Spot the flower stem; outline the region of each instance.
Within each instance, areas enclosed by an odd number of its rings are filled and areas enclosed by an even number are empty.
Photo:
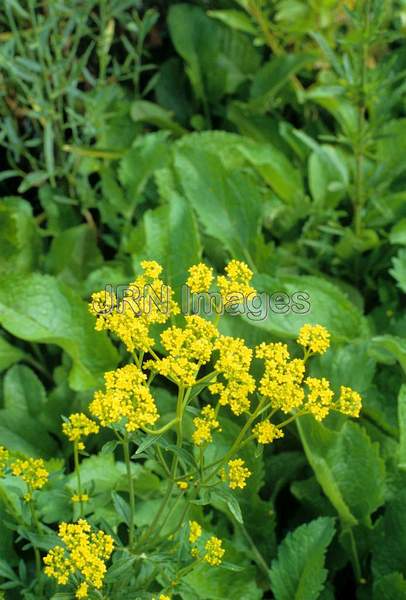
[[[129,527],[129,545],[131,549],[133,547],[134,539],[134,525],[135,503],[134,487],[133,484],[131,468],[130,451],[130,444],[128,434],[126,434],[122,441],[123,450],[127,473],[129,493],[130,506]]]
[[[75,441],[73,451],[74,449],[74,466],[77,482],[77,491],[79,498],[80,514],[80,518],[83,518],[84,514],[83,501],[81,481],[80,471],[79,456],[79,452],[78,443],[79,442]]]

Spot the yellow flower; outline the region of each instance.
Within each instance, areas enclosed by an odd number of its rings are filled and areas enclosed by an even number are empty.
[[[147,361],[143,368],[152,369],[164,376],[172,379],[177,383],[188,387],[194,385],[200,366],[209,362],[212,353],[214,340],[218,334],[217,330],[211,322],[196,315],[185,316],[186,326],[182,328],[173,326],[166,329],[161,335],[162,344],[168,355],[164,358]]]
[[[71,496],[71,500],[73,503],[88,502],[89,500],[89,498],[88,494],[84,493],[80,494],[74,494]]]
[[[124,417],[126,430],[130,432],[155,423],[159,417],[154,399],[145,383],[146,376],[135,364],[129,364],[122,368],[105,373],[105,392],[97,391],[89,407],[91,414],[98,419],[103,426],[110,426],[119,423]]]
[[[246,264],[237,260],[231,260],[225,268],[226,275],[218,276],[217,279],[217,283],[224,303],[238,304],[243,303],[245,298],[251,294],[255,293],[255,289],[250,284],[253,274],[252,272]]]
[[[62,426],[63,433],[67,436],[70,441],[78,444],[79,449],[83,449],[83,445],[81,442],[81,438],[88,436],[99,431],[99,426],[92,420],[82,413],[73,413],[69,418]]]
[[[191,544],[195,544],[201,536],[202,534],[202,528],[198,522],[194,521],[189,521],[189,541]]]
[[[217,566],[221,564],[223,555],[224,555],[225,551],[222,547],[222,541],[215,536],[213,536],[206,542],[205,546],[206,554],[204,555],[204,559],[209,565],[213,566]]]
[[[184,490],[183,491],[188,489],[189,485],[186,481],[178,481],[177,484],[180,490]]]
[[[322,354],[326,352],[330,345],[330,335],[327,329],[320,325],[304,324],[299,332],[299,336],[297,340],[298,344],[299,344],[312,353],[317,353]]]
[[[86,582],[82,582],[78,587],[76,590],[75,597],[79,599],[88,597],[88,585]]]
[[[268,420],[264,420],[253,427],[253,433],[257,440],[261,444],[265,444],[272,443],[276,439],[284,437],[284,433],[282,429],[279,428]]]
[[[156,261],[143,261],[141,265],[143,269],[143,273],[130,283],[126,290],[125,297],[119,301],[106,296],[106,292],[97,292],[92,295],[92,300],[89,306],[89,310],[96,318],[96,330],[109,330],[118,337],[125,345],[129,352],[138,351],[147,352],[152,348],[154,341],[150,334],[150,327],[154,324],[166,322],[171,316],[179,313],[180,309],[173,297],[173,290],[159,278],[162,268]]]
[[[274,343],[266,344],[264,343],[257,347],[256,356],[265,360],[265,367],[264,374],[260,381],[259,391],[265,397],[271,399],[273,408],[278,408],[287,413],[301,405],[304,398],[304,391],[301,386],[305,370],[305,365],[303,360],[297,359],[289,360],[290,356],[288,350],[287,345],[282,343]]]
[[[362,407],[362,399],[359,393],[353,390],[349,387],[341,386],[340,389],[340,395],[336,407],[339,411],[349,416],[355,417],[359,417],[360,412]]]
[[[46,483],[48,479],[48,472],[45,467],[45,463],[43,459],[29,458],[25,460],[18,459],[11,465],[12,475],[19,477],[27,484],[28,491],[24,496],[25,500],[30,501],[32,497],[32,493],[34,490],[41,489]]]
[[[232,489],[238,488],[242,489],[246,487],[246,479],[250,477],[251,473],[248,468],[245,467],[245,463],[243,459],[237,458],[228,462],[229,472],[228,470],[229,483],[229,487]]]
[[[7,464],[9,457],[9,453],[5,447],[1,446],[0,447],[0,477],[4,477],[5,468]]]
[[[202,263],[200,263],[189,268],[189,273],[190,275],[186,282],[192,293],[199,293],[208,292],[212,283],[213,279],[213,269],[209,267]]]
[[[316,420],[321,421],[328,415],[329,411],[332,407],[333,398],[334,394],[330,387],[329,381],[325,378],[317,379],[319,378],[308,377],[305,382],[309,389],[309,393],[304,407],[314,416]]]
[[[215,410],[211,405],[206,405],[201,411],[201,416],[193,418],[193,423],[195,427],[195,430],[192,435],[195,445],[198,446],[212,441],[212,430],[217,429],[221,426],[216,418]]]
[[[215,364],[215,369],[224,381],[224,383],[220,381],[209,386],[209,389],[212,394],[219,394],[219,401],[221,405],[229,405],[234,414],[239,415],[249,410],[250,406],[250,402],[249,395],[255,391],[255,381],[249,372],[252,359],[252,350],[247,347],[242,339],[225,336],[220,336],[216,342],[214,348],[219,352],[219,356]]]
[[[59,527],[59,537],[65,546],[54,546],[44,558],[45,567],[44,571],[46,575],[57,580],[61,584],[67,584],[71,575],[85,579],[76,590],[76,598],[87,598],[89,585],[99,590],[102,586],[107,568],[105,563],[111,556],[114,545],[113,539],[102,531],[93,533],[87,521],[81,519],[75,524],[61,523]]]

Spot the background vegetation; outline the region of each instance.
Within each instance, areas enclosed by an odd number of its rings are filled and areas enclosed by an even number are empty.
[[[278,600],[349,598],[388,600],[406,599],[406,322],[404,296],[406,289],[406,47],[405,43],[406,3],[402,0],[259,0],[168,2],[132,0],[4,0],[0,9],[0,129],[2,169],[0,176],[0,371],[0,443],[18,453],[47,458],[57,472],[63,458],[72,460],[71,449],[61,432],[61,416],[85,409],[104,372],[120,363],[119,353],[107,336],[96,333],[85,303],[92,291],[132,280],[141,259],[159,260],[175,287],[185,280],[188,267],[202,259],[220,271],[229,258],[243,259],[254,271],[257,290],[310,293],[311,311],[305,321],[325,325],[332,334],[334,350],[314,363],[314,372],[329,376],[334,385],[350,385],[363,395],[363,414],[357,424],[330,417],[325,424],[292,425],[288,437],[256,457],[256,480],[238,495],[245,525],[242,529],[227,511],[213,505],[210,511],[242,571],[193,578],[182,598],[220,599],[233,596],[246,600],[274,597]],[[11,525],[4,503],[0,505],[0,586],[9,598],[34,598],[32,543],[46,550],[48,541]],[[222,328],[251,342],[295,339],[305,317],[291,313],[259,321],[233,316]],[[82,470],[101,474],[92,515],[101,524],[112,502],[110,491],[121,487],[111,450],[100,435]],[[40,510],[49,526],[70,516],[69,497],[57,478]],[[140,525],[157,492],[155,476],[141,460],[137,490]],[[259,565],[256,551],[265,559],[270,575]]]

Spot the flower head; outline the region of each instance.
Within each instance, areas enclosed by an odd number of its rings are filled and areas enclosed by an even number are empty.
[[[330,346],[330,334],[326,328],[320,325],[305,324],[301,327],[297,341],[299,344],[312,353],[324,354]]]
[[[76,591],[76,598],[86,598],[90,587],[98,589],[102,587],[106,569],[106,561],[110,558],[114,545],[113,539],[102,531],[92,532],[90,524],[81,518],[76,524],[61,523],[59,527],[59,537],[63,543],[63,546],[58,545],[51,549],[44,559],[45,567],[44,571],[46,575],[57,580],[61,584],[68,583],[70,576],[74,575],[83,579]]]
[[[45,467],[45,463],[43,459],[29,458],[25,460],[17,459],[11,466],[12,474],[22,479],[27,485],[28,490],[24,497],[26,501],[30,501],[32,498],[32,494],[34,490],[41,489],[46,483],[48,479],[48,472]]]
[[[226,275],[217,276],[217,282],[224,304],[229,303],[234,304],[239,303],[243,303],[245,298],[255,292],[255,290],[250,284],[253,274],[247,265],[243,262],[236,260],[231,260],[225,268]]]
[[[334,394],[330,387],[329,381],[324,378],[319,379],[319,378],[308,377],[305,382],[309,389],[309,393],[304,407],[314,416],[316,420],[321,421],[326,417],[333,406],[333,398]]]
[[[362,407],[362,399],[359,393],[355,391],[349,387],[341,386],[340,389],[340,395],[336,407],[340,412],[349,416],[355,417],[359,417],[360,412]]]
[[[257,440],[261,444],[265,444],[272,443],[276,439],[284,437],[284,433],[282,429],[279,428],[268,420],[265,420],[256,424],[253,429],[253,433]]]
[[[212,442],[212,430],[219,429],[220,425],[216,417],[215,409],[210,405],[206,405],[201,411],[201,416],[193,418],[193,423],[195,427],[195,431],[193,433],[193,440],[196,446],[200,446],[204,443]]]
[[[109,426],[120,423],[123,418],[125,419],[125,428],[130,432],[155,423],[159,417],[154,399],[145,383],[146,376],[135,364],[129,364],[124,367],[105,373],[105,385],[106,391],[97,391],[89,407],[91,414],[98,419],[103,426]]]
[[[217,566],[221,564],[223,555],[224,555],[225,551],[222,546],[222,540],[221,540],[215,536],[211,536],[205,545],[206,554],[204,555],[204,559],[209,565],[213,566]]]
[[[189,277],[186,282],[192,293],[201,293],[208,292],[212,283],[213,279],[213,268],[206,266],[204,263],[200,263],[189,268]]]
[[[5,447],[1,446],[0,447],[0,477],[4,476],[5,468],[8,462],[9,457],[9,453]]]
[[[250,477],[251,471],[246,467],[243,459],[237,458],[228,462],[228,466],[229,488],[234,489],[238,488],[242,489],[246,487],[246,479]]]
[[[189,521],[189,541],[191,544],[195,544],[201,536],[202,534],[202,528],[198,522],[194,521]]]
[[[99,426],[94,421],[90,419],[83,413],[73,413],[62,426],[63,432],[68,438],[70,441],[78,444],[81,450],[84,446],[81,439],[99,431]]]

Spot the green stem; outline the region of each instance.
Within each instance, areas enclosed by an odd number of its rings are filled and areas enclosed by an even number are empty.
[[[78,442],[75,440],[73,449],[74,451],[74,468],[76,476],[77,482],[77,491],[79,498],[80,514],[80,518],[83,518],[84,514],[82,491],[80,471],[79,455]]]
[[[135,499],[133,482],[131,469],[130,450],[130,445],[129,440],[127,432],[122,441],[123,450],[127,473],[128,484],[129,492],[130,508],[129,525],[129,545],[132,549],[134,542],[134,525],[135,503]]]

